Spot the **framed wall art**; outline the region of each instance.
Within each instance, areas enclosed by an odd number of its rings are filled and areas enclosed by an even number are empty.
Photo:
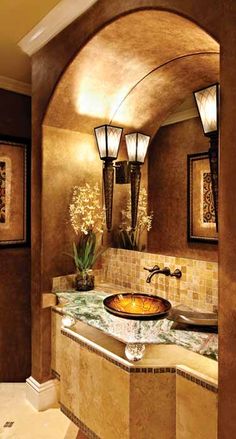
[[[187,191],[188,197],[187,201],[188,233],[188,241],[194,241],[210,243],[218,243],[218,234],[216,228],[214,204],[209,159],[208,152],[204,153],[192,154],[187,156]]]
[[[30,144],[28,139],[5,136],[0,136],[0,248],[12,246],[16,247],[29,245],[30,241]]]

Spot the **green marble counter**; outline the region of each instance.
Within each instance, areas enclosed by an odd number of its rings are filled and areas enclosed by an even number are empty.
[[[218,338],[217,334],[205,333],[193,331],[172,329],[174,323],[167,319],[156,321],[143,321],[129,320],[117,317],[110,314],[104,309],[103,303],[103,299],[112,293],[103,292],[94,290],[90,292],[77,292],[71,290],[65,291],[55,292],[59,300],[59,304],[56,308],[65,314],[69,314],[76,319],[100,330],[104,333],[117,339],[126,344],[132,344],[136,343],[145,344],[164,344],[168,345],[173,344],[180,346],[215,360],[218,360]]]

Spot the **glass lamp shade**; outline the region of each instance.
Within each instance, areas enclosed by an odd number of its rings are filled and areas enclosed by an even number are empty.
[[[200,90],[194,92],[194,95],[198,109],[205,136],[209,136],[218,131],[218,95],[219,83],[210,86],[204,89]]]
[[[123,128],[113,126],[109,125],[103,125],[94,129],[95,133],[96,140],[101,160],[115,160],[117,159],[120,143],[121,136],[122,134]]]
[[[127,134],[125,137],[126,141],[128,156],[130,162],[143,164],[144,163],[148,147],[150,140],[150,136],[145,135],[141,133],[130,133],[132,134]]]

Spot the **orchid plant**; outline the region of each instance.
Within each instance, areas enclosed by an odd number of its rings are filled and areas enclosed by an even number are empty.
[[[148,214],[148,209],[147,192],[145,188],[140,189],[138,209],[137,224],[135,230],[132,230],[131,225],[131,201],[130,192],[127,200],[126,207],[121,212],[121,223],[118,234],[119,247],[131,250],[135,250],[142,251],[144,247],[141,242],[141,238],[144,231],[150,231],[152,226],[153,212]]]
[[[70,222],[75,233],[78,238],[78,242],[73,244],[73,257],[76,268],[80,273],[86,272],[92,268],[97,260],[104,250],[97,245],[98,235],[102,235],[105,218],[104,211],[101,201],[101,193],[97,183],[93,186],[87,183],[83,186],[76,186],[73,188],[72,199],[69,208]]]

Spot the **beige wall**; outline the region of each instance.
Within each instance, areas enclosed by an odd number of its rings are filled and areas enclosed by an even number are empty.
[[[187,240],[187,154],[191,154],[208,151],[209,145],[208,139],[204,137],[199,118],[194,118],[186,121],[162,127],[157,133],[153,141],[149,150],[149,167],[148,171],[149,205],[154,214],[152,228],[148,235],[148,251],[162,254],[200,259],[211,261],[217,261],[218,255],[218,246],[214,244],[198,243],[189,243]]]

